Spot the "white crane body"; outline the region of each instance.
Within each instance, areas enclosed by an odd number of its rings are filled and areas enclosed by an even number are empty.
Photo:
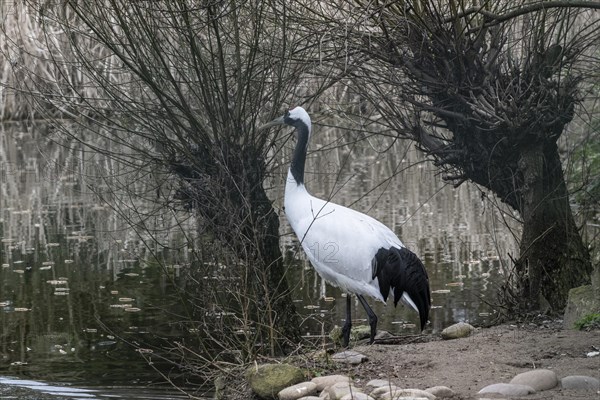
[[[387,250],[392,247],[403,248],[404,246],[398,237],[386,226],[374,218],[351,209],[310,195],[303,184],[297,184],[292,174],[288,172],[284,204],[286,217],[301,243],[303,249],[312,265],[323,279],[347,293],[366,295],[379,301],[385,303],[378,280],[373,278],[375,265],[374,260],[377,252],[382,248]],[[407,293],[403,293],[402,301],[418,312],[418,310]]]

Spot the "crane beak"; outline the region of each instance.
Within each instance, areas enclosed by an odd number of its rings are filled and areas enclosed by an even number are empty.
[[[269,128],[273,126],[281,125],[285,124],[284,120],[284,116],[281,116],[263,125],[258,128],[259,131],[262,130]]]

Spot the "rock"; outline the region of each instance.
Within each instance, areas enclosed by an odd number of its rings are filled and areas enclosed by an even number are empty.
[[[600,380],[596,378],[588,376],[576,375],[572,376],[566,376],[561,379],[561,384],[562,388],[566,389],[587,390],[600,390]]]
[[[407,396],[409,397],[404,396],[399,398],[395,398],[392,400],[428,400],[427,398],[421,397],[417,397]]]
[[[591,285],[587,285],[571,289],[568,294],[568,298],[563,319],[563,325],[565,329],[575,329],[574,323],[587,315],[598,312],[600,309],[600,264],[596,264],[591,274]]]
[[[350,393],[356,393],[361,391],[355,387],[351,383],[339,382],[327,387],[324,391],[329,397],[330,400],[339,400],[346,395]]]
[[[405,400],[405,398],[416,398],[428,400],[435,400],[436,396],[423,390],[417,389],[400,389],[396,388],[390,392],[382,394],[378,399],[385,400]]]
[[[364,339],[370,338],[370,326],[366,325],[358,325],[351,328],[350,339],[351,342],[355,342]]]
[[[446,398],[451,397],[455,395],[454,391],[448,387],[444,386],[436,386],[425,389],[425,391],[432,394],[438,398]]]
[[[369,388],[373,389],[378,388],[384,386],[390,388],[388,387],[394,386],[394,385],[390,383],[390,381],[383,379],[374,379],[367,382],[366,387]]]
[[[461,338],[470,336],[475,329],[472,325],[463,322],[459,322],[448,327],[444,329],[441,333],[441,337],[446,340],[453,339]]]
[[[299,368],[289,364],[263,364],[256,367],[248,368],[245,375],[253,392],[260,398],[269,399],[274,399],[280,391],[290,386],[298,383],[304,381],[304,372]]]
[[[587,315],[597,311],[600,307],[594,296],[595,293],[592,285],[586,285],[570,289],[568,295],[567,306],[566,306],[563,318],[563,327],[566,329],[575,329],[575,322]]]
[[[331,359],[336,362],[356,365],[368,360],[368,358],[364,355],[355,351],[347,350],[342,352],[332,355]]]
[[[415,397],[407,395],[397,396],[393,393],[389,393],[385,395],[384,395],[379,399],[384,400],[428,400],[428,398],[422,397]]]
[[[375,341],[380,340],[391,339],[395,337],[395,336],[387,331],[383,330],[381,330],[377,332],[375,336]]]
[[[281,390],[278,394],[279,400],[296,400],[304,396],[316,394],[317,392],[317,385],[312,382],[303,382],[298,384],[291,386]]]
[[[299,399],[297,400],[322,400],[324,399],[318,396],[304,396],[306,397],[302,397]]]
[[[370,393],[371,396],[377,399],[381,398],[385,395],[390,393],[391,392],[396,391],[401,389],[394,385],[389,385],[391,386],[381,386],[372,390]]]
[[[593,296],[596,307],[595,312],[597,312],[600,308],[600,263],[596,263],[596,264],[591,274],[591,281],[593,292]]]
[[[503,383],[495,383],[497,384],[492,384],[485,387],[478,392],[478,394],[490,394],[494,393],[509,396],[525,396],[531,393],[534,393],[535,391],[532,387],[524,385],[517,384]]]
[[[491,394],[492,397],[478,397],[478,400],[510,400],[508,399],[503,397],[499,397],[501,396],[496,394]]]
[[[537,391],[542,391],[554,388],[558,385],[558,379],[555,372],[547,369],[537,369],[518,374],[509,382],[512,384],[526,385],[531,387]]]
[[[372,397],[362,392],[354,392],[346,395],[341,398],[340,400],[376,400]]]
[[[344,375],[325,375],[327,376],[316,377],[311,380],[311,382],[315,383],[317,387],[317,391],[323,391],[326,387],[334,385],[336,383],[341,382],[349,384],[351,382],[349,377]]]
[[[354,343],[360,340],[365,339],[370,337],[370,326],[366,325],[360,325],[351,327],[350,337],[349,339],[350,343]],[[341,344],[342,342],[342,331],[340,327],[336,326],[331,330],[329,335],[332,340],[336,343]]]

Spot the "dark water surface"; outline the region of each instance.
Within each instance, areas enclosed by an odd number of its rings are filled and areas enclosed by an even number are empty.
[[[176,398],[183,395],[165,382],[166,378],[200,396],[204,393],[200,382],[194,382],[161,357],[155,349],[176,348],[181,343],[193,348],[198,339],[195,332],[178,323],[190,312],[180,290],[190,283],[191,254],[183,239],[194,236],[195,222],[188,216],[167,217],[141,198],[129,203],[126,194],[120,195],[119,188],[147,184],[147,178],[117,172],[111,162],[79,146],[61,147],[46,139],[34,128],[26,126],[4,127],[0,134],[0,398],[41,398],[43,392],[54,398]],[[504,274],[502,264],[514,250],[513,236],[501,223],[507,216],[494,209],[475,186],[445,187],[430,165],[419,161],[419,153],[400,143],[395,151],[377,156],[377,142],[361,148],[336,147],[328,152],[319,142],[329,142],[325,134],[314,145],[308,161],[307,186],[314,194],[366,212],[390,226],[407,246],[423,258],[431,280],[433,307],[427,332],[436,332],[459,320],[484,325],[495,318],[494,297]],[[307,263],[287,225],[282,223],[282,244],[289,267],[287,277],[294,290],[297,308],[304,316],[302,334],[316,343],[325,342],[332,327],[343,323],[345,302],[340,292],[324,283]],[[395,334],[416,333],[417,315],[403,308],[378,304],[373,308],[380,318],[380,327]],[[273,180],[271,194],[276,207],[282,207],[284,166]],[[98,170],[109,171],[114,180],[109,183],[99,177]],[[358,321],[366,317],[359,305],[354,314]],[[82,389],[69,392],[68,387]]]

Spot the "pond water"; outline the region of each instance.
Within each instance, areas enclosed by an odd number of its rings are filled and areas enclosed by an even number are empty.
[[[152,201],[127,202],[127,192],[119,193],[119,188],[147,184],[147,177],[116,170],[112,162],[76,143],[64,147],[46,139],[47,129],[13,124],[0,130],[0,388],[23,391],[16,398],[38,398],[46,382],[46,392],[61,393],[62,398],[177,398],[182,395],[173,385],[202,396],[204,386],[175,371],[173,363],[162,358],[154,349],[195,345],[194,331],[182,329],[179,321],[188,312],[180,290],[190,278],[187,271],[192,259],[183,239],[194,236],[195,221],[187,214],[168,219]],[[312,193],[366,212],[392,228],[404,243],[422,258],[430,276],[433,305],[427,332],[437,332],[452,322],[467,321],[480,326],[495,319],[494,298],[504,275],[503,263],[516,251],[514,236],[501,222],[509,217],[490,205],[476,186],[466,184],[456,189],[444,185],[431,164],[423,162],[409,143],[396,143],[392,152],[377,153],[378,143],[371,141],[360,147],[326,145],[335,141],[336,131],[317,137],[308,161],[307,186]],[[322,282],[307,262],[289,228],[282,219],[282,242],[297,308],[303,315],[302,336],[317,343],[325,343],[332,326],[343,324],[345,303],[340,292]],[[417,315],[400,306],[373,304],[382,328],[396,334],[416,334]],[[288,149],[281,155],[282,167],[273,180],[270,193],[277,208],[282,206],[282,188]],[[105,182],[92,169],[109,170],[113,181]],[[358,324],[365,316],[359,305],[353,312]],[[66,386],[82,389],[78,394],[63,390]]]

